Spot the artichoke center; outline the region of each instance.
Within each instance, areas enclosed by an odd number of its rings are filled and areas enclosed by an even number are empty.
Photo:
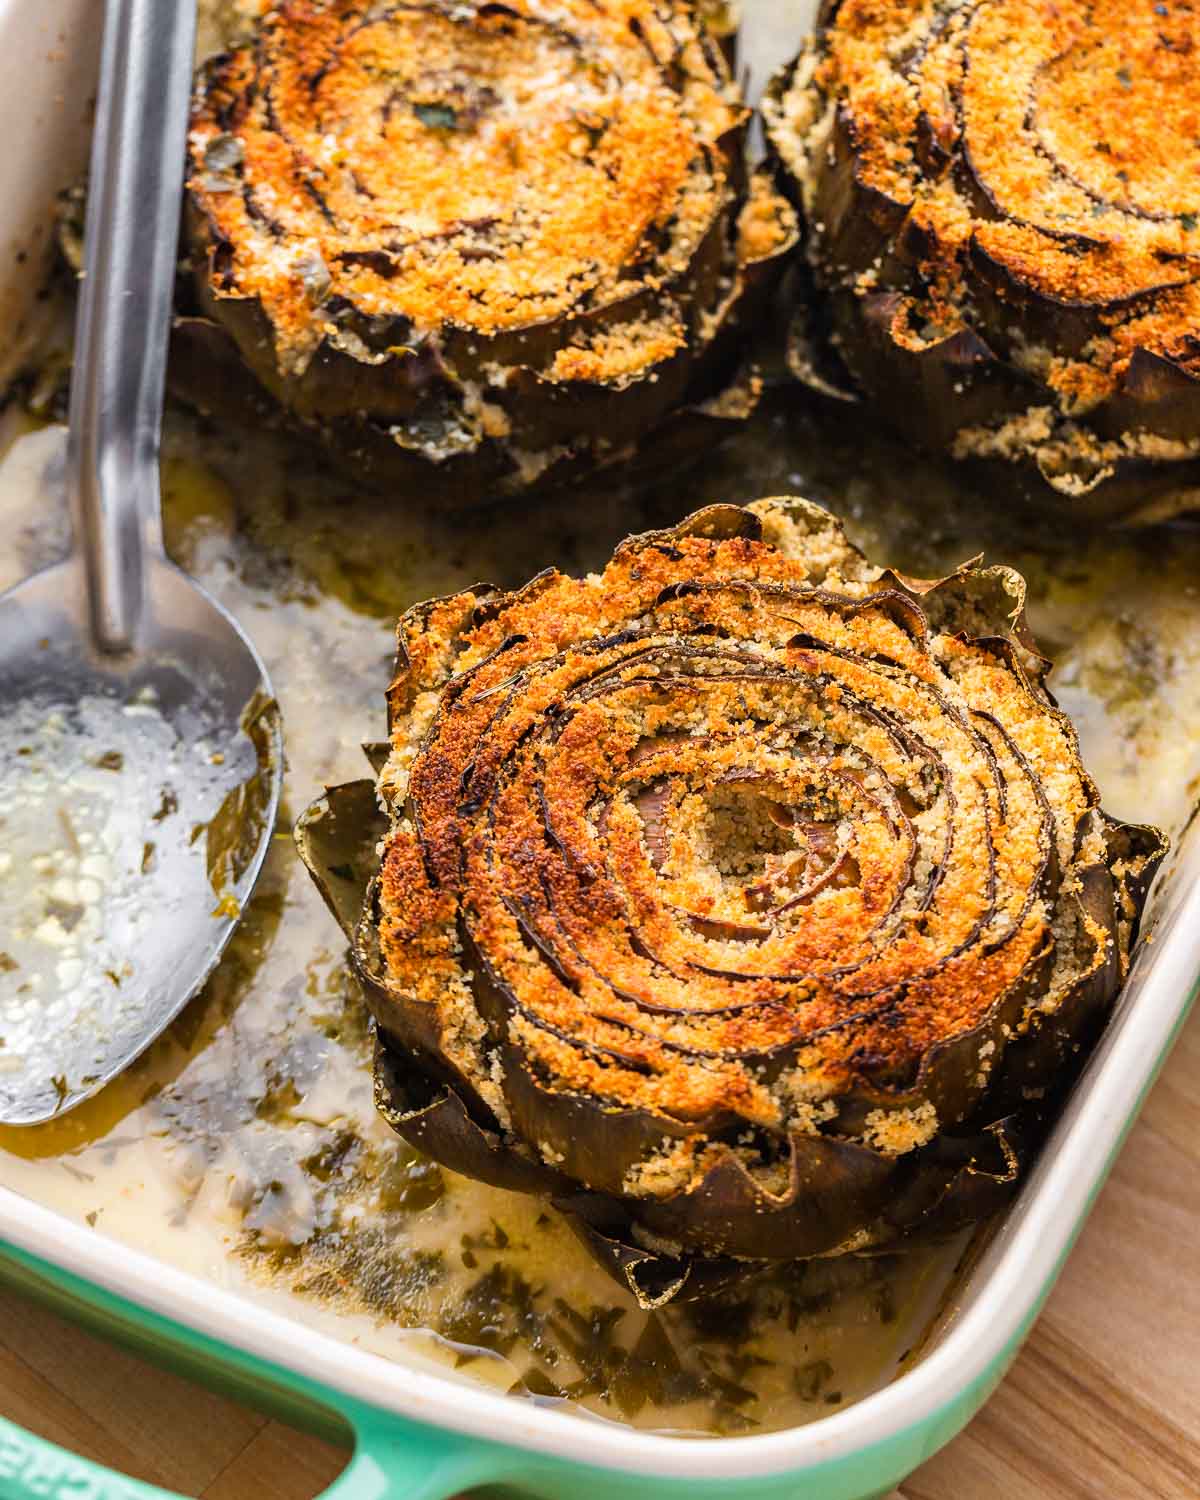
[[[706,796],[707,810],[704,831],[711,853],[712,864],[725,883],[744,887],[776,871],[787,857],[796,857],[800,848],[796,834],[796,824],[790,809],[759,793],[737,788],[715,788]]]
[[[671,777],[647,785],[633,800],[642,822],[644,843],[655,871],[668,882],[689,881],[710,893],[709,910],[699,921],[730,922],[742,914],[771,917],[792,911],[827,887],[842,889],[860,883],[861,871],[842,832],[842,807],[812,787],[807,795],[787,800],[780,788],[726,779],[692,788]],[[747,928],[734,936],[761,938],[767,929]]]

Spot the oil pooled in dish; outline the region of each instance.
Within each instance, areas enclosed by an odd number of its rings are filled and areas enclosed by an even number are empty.
[[[636,494],[620,484],[594,485],[568,511],[557,501],[470,530],[419,511],[387,515],[268,433],[248,442],[172,411],[166,436],[166,519],[170,551],[246,623],[268,663],[289,731],[288,807],[247,920],[207,989],[135,1068],[78,1112],[47,1128],[0,1132],[0,1181],[125,1241],[382,1355],[429,1362],[508,1389],[563,1390],[599,1416],[697,1433],[778,1428],[822,1414],[885,1380],[937,1305],[960,1247],[883,1261],[821,1262],[798,1279],[766,1282],[699,1313],[682,1308],[648,1319],[533,1202],[475,1185],[417,1160],[374,1114],[362,1003],[347,981],[342,940],[292,851],[290,821],[315,786],[361,775],[363,727],[382,733],[377,687],[391,667],[394,619],[414,601],[491,580],[515,586],[547,563],[586,574],[627,534],[677,522],[687,509],[732,496],[800,491],[840,511],[859,545],[919,576],[935,576],[982,550],[1013,562],[1030,580],[1033,630],[1059,663],[1051,685],[1080,728],[1083,754],[1115,816],[1156,822],[1176,835],[1200,787],[1200,539],[1193,533],[1083,540],[987,520],[987,509],[885,440],[864,443],[857,423],[812,410],[803,422],[768,405],[727,452],[687,483]],[[66,437],[61,427],[31,427],[12,410],[0,483],[0,518],[17,544],[0,566],[4,585],[57,553],[66,531],[53,480]],[[666,1335],[684,1372],[667,1390],[646,1368],[673,1370],[659,1337]]]

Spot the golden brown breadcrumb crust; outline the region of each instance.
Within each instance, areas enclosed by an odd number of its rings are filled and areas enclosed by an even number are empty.
[[[919,268],[930,284],[932,318],[949,331],[961,318],[959,261],[973,251],[1044,298],[1067,304],[1101,305],[1112,345],[1081,358],[1062,357],[1048,375],[1048,384],[1074,406],[1093,404],[1116,388],[1138,346],[1200,365],[1200,94],[1200,17],[1189,3],[1131,6],[1124,0],[995,0],[955,6],[909,0],[843,0],[829,26],[816,82],[845,115],[858,152],[860,181],[905,208],[928,238],[922,241]],[[947,191],[942,159],[959,162],[959,178]],[[937,141],[936,168],[923,140]]]
[[[772,85],[764,105],[771,144],[807,222],[806,260],[820,297],[796,300],[790,361],[798,378],[871,395],[884,418],[921,445],[1006,468],[1005,482],[1043,503],[1058,496],[1085,519],[1149,519],[1195,508],[1200,474],[1200,16],[1189,0],[1136,5],[1109,0],[825,0],[814,39]]]
[[[851,1096],[904,1108],[924,1104],[931,1058],[999,1015],[1014,1032],[1027,1014],[1117,961],[1107,859],[1095,788],[1080,765],[1074,733],[1011,644],[934,627],[912,594],[868,570],[846,545],[827,553],[819,530],[797,541],[784,510],[764,505],[766,536],[663,535],[621,548],[602,575],[578,580],[550,571],[513,595],[462,594],[419,613],[402,626],[402,672],[391,690],[392,758],[379,786],[395,817],[380,872],[379,936],[388,978],[472,1084],[488,1090],[494,1045],[547,1089],[653,1114],[701,1134],[716,1119],[784,1131],[826,1100],[842,1108]],[[982,1091],[1002,1049],[991,1060],[935,1100],[960,1115]],[[1085,868],[1109,884],[1098,918],[1078,901]],[[876,1140],[887,1122],[862,1123]]]

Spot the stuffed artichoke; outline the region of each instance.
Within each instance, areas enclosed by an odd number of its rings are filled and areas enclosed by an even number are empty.
[[[688,3],[575,0],[380,5],[371,0],[279,0],[263,14],[252,43],[210,61],[198,79],[190,136],[189,209],[191,252],[202,319],[183,319],[176,338],[177,371],[229,369],[230,340],[247,368],[299,424],[329,440],[359,473],[456,505],[559,481],[626,455],[643,434],[685,409],[717,422],[744,415],[755,376],[739,366],[744,322],[797,235],[796,213],[763,172],[747,183],[742,152],[747,118],[720,47]]]
[[[1164,851],[1158,834],[1107,819],[1022,624],[1023,581],[1009,569],[970,566],[935,584],[871,568],[826,511],[799,499],[704,509],[676,528],[626,541],[602,574],[576,580],[549,569],[514,594],[480,588],[414,608],[400,621],[398,671],[388,693],[390,741],[373,752],[379,778],[329,790],[299,825],[299,848],[352,942],[353,960],[378,1026],[377,1089],[381,1109],[400,1135],[448,1167],[500,1186],[550,1196],[607,1263],[648,1303],[705,1288],[766,1261],[866,1250],[963,1223],[996,1207],[1013,1189],[1048,1095],[1065,1083],[1124,977],[1146,888]]]
[[[1116,0],[966,0],[962,2],[825,3],[814,40],[774,83],[765,106],[770,143],[806,221],[808,269],[822,295],[817,318],[799,308],[791,353],[796,374],[838,384],[823,357],[832,345],[856,389],[869,396],[889,422],[923,446],[947,451],[1030,495],[1090,519],[1149,519],[1200,507],[1200,33],[1193,10],[1172,4],[1131,7]]]

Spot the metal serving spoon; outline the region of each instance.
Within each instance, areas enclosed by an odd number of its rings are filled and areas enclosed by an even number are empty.
[[[68,480],[75,532],[71,556],[0,597],[0,1124],[44,1121],[86,1098],[141,1053],[207,978],[234,930],[271,838],[283,772],[278,717],[265,667],[235,621],[165,556],[161,528],[158,453],[194,47],[195,0],[107,0],[69,419]]]

